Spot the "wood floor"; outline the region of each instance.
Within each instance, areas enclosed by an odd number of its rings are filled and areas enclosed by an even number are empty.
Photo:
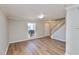
[[[65,43],[52,39],[48,38],[50,37],[44,37],[46,38],[36,39],[30,40],[21,42],[15,43],[10,44],[7,54],[8,55],[64,55],[65,51]]]

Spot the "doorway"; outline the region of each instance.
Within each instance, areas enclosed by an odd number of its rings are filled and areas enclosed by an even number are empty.
[[[28,38],[31,39],[35,39],[36,37],[36,23],[28,23]]]

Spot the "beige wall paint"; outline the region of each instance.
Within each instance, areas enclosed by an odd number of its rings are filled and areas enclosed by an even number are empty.
[[[43,36],[48,36],[49,35],[49,31],[46,35],[45,30],[45,23],[42,21],[32,21],[18,20],[9,20],[9,36],[10,44],[12,42],[16,42],[25,40],[29,40],[28,36],[28,32],[27,29],[28,31],[27,23],[31,22],[36,23],[36,38],[45,37]],[[47,27],[47,29],[48,29],[48,28]]]
[[[46,22],[44,24],[44,32],[45,36],[50,36],[50,23]]]
[[[6,54],[8,47],[9,44],[8,43],[9,39],[8,41],[8,28],[7,24],[8,26],[8,21],[5,16],[1,11],[0,13],[0,54],[3,55],[1,54]]]
[[[9,42],[15,42],[21,40],[25,40],[26,39],[27,41],[27,30],[26,32],[27,28],[26,23],[25,21],[19,21],[13,20],[9,20]]]

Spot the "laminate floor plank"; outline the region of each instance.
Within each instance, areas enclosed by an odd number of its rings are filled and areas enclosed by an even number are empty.
[[[44,37],[46,38],[42,38],[30,40],[21,42],[13,43],[10,44],[7,52],[7,55],[64,55],[65,53],[65,44],[66,43],[62,42],[52,39],[48,38],[50,37]]]

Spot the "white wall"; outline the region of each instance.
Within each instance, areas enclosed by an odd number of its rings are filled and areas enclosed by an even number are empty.
[[[38,22],[36,23],[37,25],[37,32],[36,30],[37,38],[38,38],[46,36],[48,36],[47,32],[45,35],[45,26],[43,22]]]
[[[19,20],[9,20],[9,35],[10,43],[15,42],[26,40],[29,40],[28,36],[28,32],[27,29],[28,31],[27,24],[29,22],[35,22],[36,24],[36,38],[38,38],[43,37],[48,35],[49,34],[45,35],[44,30],[44,23],[40,21],[33,21]]]
[[[0,12],[0,53],[1,55],[6,53],[8,48],[8,29],[7,24],[8,26],[8,21],[5,16],[4,16],[2,12]]]
[[[74,6],[67,9],[66,22],[66,54],[72,54],[70,55],[74,54],[78,54],[79,56],[79,45],[78,47],[79,43],[79,4],[78,6]]]
[[[26,23],[25,21],[19,21],[13,20],[9,20],[9,42],[14,42],[22,40],[27,40],[27,30],[26,32],[27,28]]]
[[[44,24],[44,35],[46,36],[50,36],[50,31],[51,27],[50,29],[50,23],[46,22]]]
[[[65,38],[66,34],[66,28],[65,24],[56,31],[52,34],[51,38],[54,39],[65,42],[66,40],[66,36]]]

